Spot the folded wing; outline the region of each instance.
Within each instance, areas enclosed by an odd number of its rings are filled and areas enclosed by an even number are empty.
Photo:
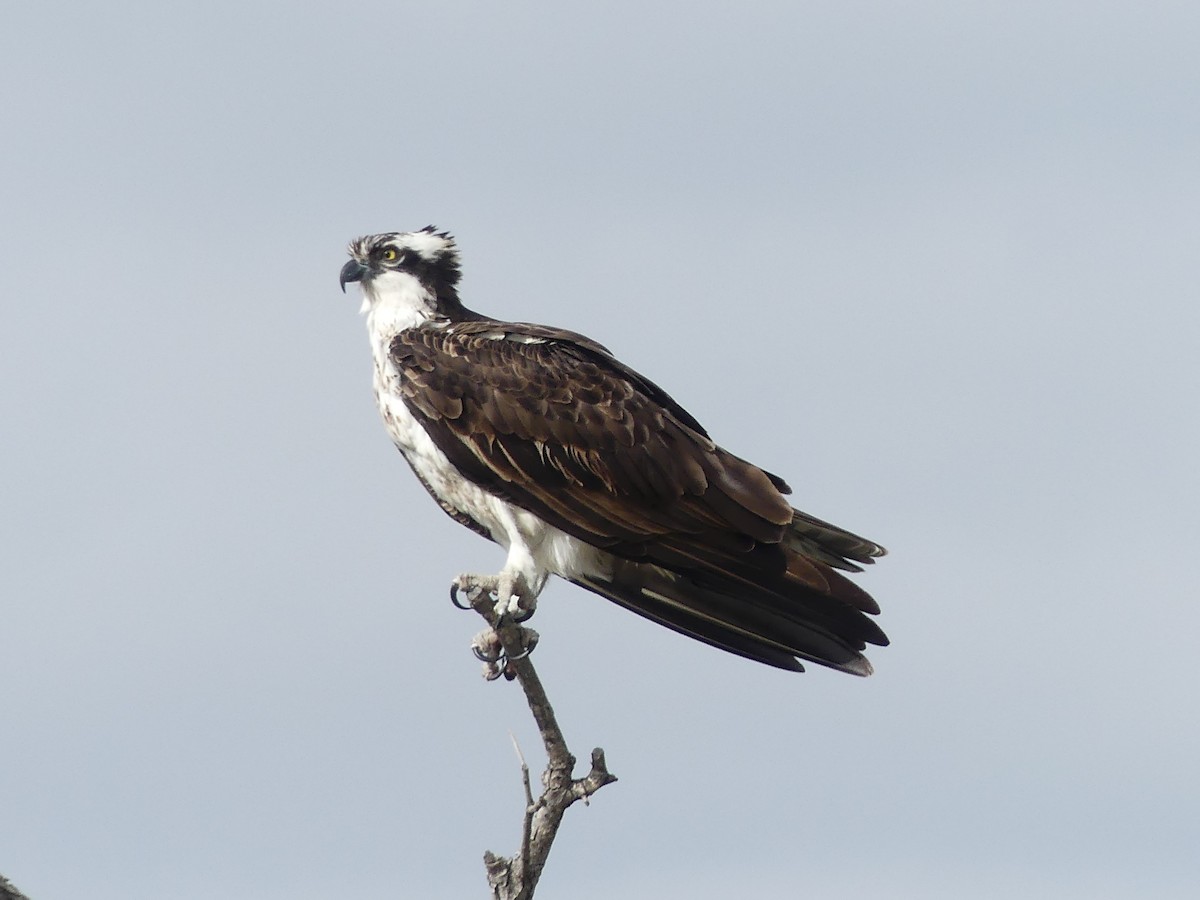
[[[697,421],[656,385],[617,361],[601,346],[577,334],[543,327],[486,320],[402,331],[391,343],[391,358],[402,373],[403,401],[462,475],[576,538],[610,552],[619,561],[611,574],[572,578],[576,582],[638,613],[705,642],[774,666],[802,670],[796,656],[856,674],[870,674],[870,665],[861,654],[867,643],[885,645],[888,639],[868,615],[879,613],[877,603],[835,569],[854,571],[886,552],[878,545],[792,508],[784,495],[790,491],[785,482],[715,445]]]

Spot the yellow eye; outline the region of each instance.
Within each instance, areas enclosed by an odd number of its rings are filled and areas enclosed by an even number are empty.
[[[385,261],[392,261],[397,260],[398,254],[395,248],[385,248],[381,254],[381,258]]]

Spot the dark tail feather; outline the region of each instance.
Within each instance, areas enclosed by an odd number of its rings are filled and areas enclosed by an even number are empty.
[[[571,581],[662,625],[726,651],[781,669],[805,671],[797,657],[861,677],[872,674],[872,666],[859,650],[863,645],[858,635],[844,637],[829,628],[828,620],[822,615],[807,615],[804,595],[784,598],[765,590],[739,585],[735,593],[725,584],[702,584],[685,574],[675,574],[657,565],[616,560],[612,580],[578,577]]]
[[[856,572],[862,569],[853,563],[872,564],[876,558],[886,555],[886,550],[880,545],[803,512],[796,510],[788,533],[784,539],[784,546],[791,550],[821,561],[835,568]]]

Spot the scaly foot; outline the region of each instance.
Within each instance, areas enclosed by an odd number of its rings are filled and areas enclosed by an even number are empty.
[[[485,596],[492,600],[494,613],[498,619],[522,622],[530,618],[536,609],[536,594],[530,589],[521,575],[502,572],[496,575],[462,574],[452,581],[450,592],[452,603],[461,609],[476,608]],[[461,599],[467,600],[465,606]]]
[[[472,642],[472,650],[478,659],[484,663],[484,678],[493,680],[503,675],[510,680],[516,676],[512,663],[527,656],[536,646],[538,639],[537,632],[519,625],[533,614],[536,605],[534,592],[530,591],[521,576],[502,573],[494,575],[461,574],[452,582],[450,592],[452,603],[460,609],[486,610],[481,604],[490,604],[497,628],[510,624],[515,624],[521,647],[520,653],[511,657],[506,654],[495,630],[490,628],[477,635]]]
[[[513,663],[528,656],[536,646],[539,639],[538,632],[520,625],[514,627],[522,649],[519,654],[510,657],[505,651],[501,641],[495,630],[489,628],[479,633],[472,641],[471,647],[474,654],[484,665],[484,676],[486,680],[494,680],[502,675],[510,681],[517,675]]]

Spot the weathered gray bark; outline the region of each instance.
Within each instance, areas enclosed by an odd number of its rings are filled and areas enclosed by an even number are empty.
[[[515,679],[523,689],[543,742],[548,760],[542,779],[543,790],[536,800],[532,795],[528,766],[520,759],[526,799],[520,848],[513,857],[501,857],[489,851],[484,854],[484,864],[494,900],[531,900],[566,809],[580,799],[586,803],[591,795],[607,784],[618,780],[607,769],[603,749],[592,750],[590,772],[578,779],[572,777],[576,759],[570,752],[539,677],[526,651],[537,635],[508,621],[501,622],[486,591],[471,605],[487,621],[491,630],[476,638],[476,647],[487,658],[499,657],[487,666],[486,677],[495,678],[502,674],[509,680]]]

